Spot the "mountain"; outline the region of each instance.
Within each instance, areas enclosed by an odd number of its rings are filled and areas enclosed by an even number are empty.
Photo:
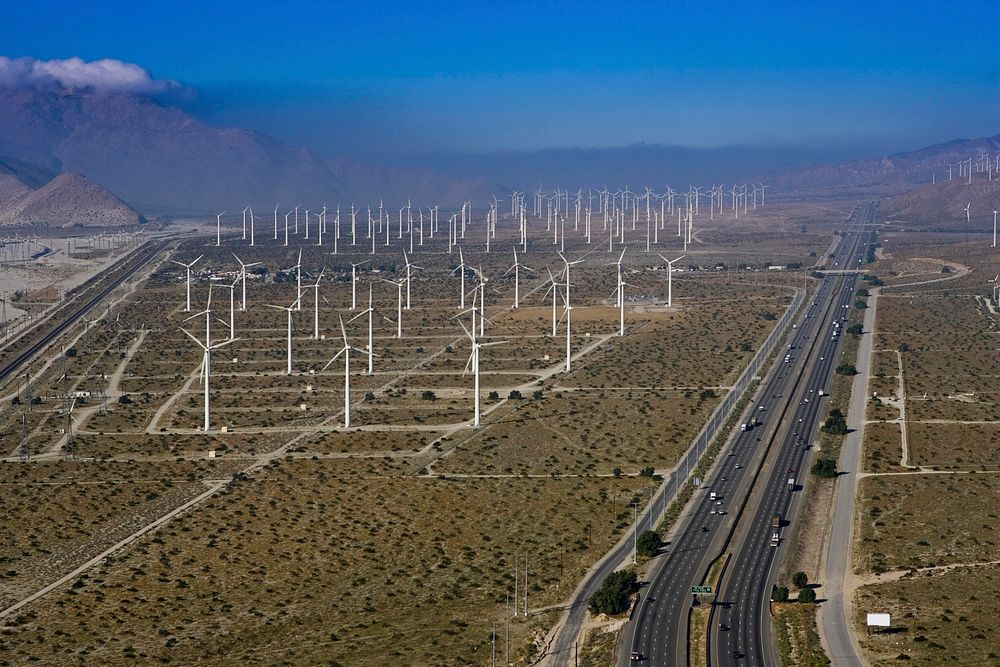
[[[988,175],[974,173],[971,184],[964,178],[957,178],[957,171],[952,181],[945,180],[894,196],[880,206],[880,212],[890,220],[918,223],[936,228],[953,228],[964,229],[966,222],[965,206],[969,206],[971,229],[992,229],[993,211],[1000,210],[1000,174],[995,174],[993,179],[989,180]]]
[[[932,181],[936,177],[938,183],[948,178],[948,164],[971,158],[976,159],[983,153],[994,155],[1000,151],[1000,135],[971,140],[960,139],[915,150],[874,159],[858,160],[830,165],[820,165],[793,169],[764,180],[778,190],[802,192],[840,190],[867,191],[873,194],[895,194]],[[953,172],[957,178],[957,166]]]
[[[287,145],[262,133],[236,128],[218,128],[201,122],[179,108],[133,92],[36,88],[0,88],[0,153],[58,172],[75,171],[111,190],[135,208],[156,214],[213,213],[224,209],[239,210],[249,203],[260,210],[271,210],[276,203],[286,209],[298,204],[320,206],[377,204],[381,198],[391,208],[412,199],[415,205],[455,206],[468,199],[480,202],[509,190],[480,180],[455,179],[424,170],[397,170],[367,165]]]
[[[32,189],[11,174],[0,173],[0,225],[36,225],[69,226],[77,224],[88,226],[108,226],[138,223],[144,220],[138,213],[110,192],[78,173],[68,172],[59,175],[38,189]],[[21,184],[24,190],[13,199],[5,199],[3,185],[5,176]],[[15,186],[10,191],[17,191]]]

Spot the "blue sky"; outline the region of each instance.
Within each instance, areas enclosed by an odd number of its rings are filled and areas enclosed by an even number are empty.
[[[193,111],[214,123],[251,126],[288,140],[354,156],[524,150],[557,147],[606,147],[640,143],[706,147],[735,144],[764,145],[856,146],[874,151],[916,148],[936,141],[1000,133],[1000,93],[996,36],[998,12],[996,2],[669,2],[627,3],[511,2],[503,6],[461,2],[223,2],[153,3],[112,1],[98,2],[38,2],[7,5],[0,29],[1,56],[116,58],[148,67],[157,77],[179,80],[198,91]]]

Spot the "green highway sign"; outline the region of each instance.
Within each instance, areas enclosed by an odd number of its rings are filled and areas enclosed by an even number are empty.
[[[712,594],[712,586],[691,586],[691,594]]]

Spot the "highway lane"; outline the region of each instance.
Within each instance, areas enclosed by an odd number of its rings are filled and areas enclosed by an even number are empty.
[[[787,483],[788,476],[802,480],[812,454],[808,449],[811,437],[825,417],[828,409],[825,400],[817,400],[816,392],[831,385],[842,335],[833,338],[834,322],[842,322],[853,301],[857,284],[856,274],[824,278],[838,283],[831,316],[824,313],[819,341],[813,354],[818,356],[812,366],[804,395],[792,414],[793,430],[785,435],[754,508],[741,521],[744,529],[722,582],[710,626],[711,665],[772,665],[778,663],[771,638],[769,602],[776,567],[784,550],[770,546],[772,517],[781,516],[783,534],[788,530],[789,520],[794,521],[796,495]],[[852,268],[863,258],[871,237],[870,231],[852,233],[851,253],[847,261]],[[870,220],[875,210],[869,205],[857,219],[863,223]],[[787,470],[795,470],[795,475],[788,475]]]
[[[638,527],[655,523],[675,497],[739,402],[746,388],[759,372],[783,334],[785,328],[797,311],[804,298],[804,293],[798,293],[789,308],[782,316],[777,325],[720,403],[687,450],[673,473],[667,478],[641,513],[638,520],[607,555],[591,569],[574,592],[569,605],[555,630],[555,635],[546,653],[551,659],[549,663],[557,667],[571,664],[576,640],[587,613],[587,603],[609,574],[630,560],[633,544],[633,531]]]
[[[129,256],[128,260],[132,265],[82,305],[76,307],[53,327],[11,360],[0,369],[0,382],[16,371],[21,365],[30,359],[76,322],[115,289],[131,277],[167,246],[170,240],[165,240],[159,242],[147,241],[147,249],[138,251]],[[121,270],[122,266],[116,265],[117,269]]]
[[[636,651],[653,665],[687,664],[687,614],[691,604],[690,587],[701,582],[712,562],[720,554],[733,526],[732,516],[713,512],[727,509],[737,499],[746,498],[754,476],[745,474],[751,460],[761,458],[766,450],[757,444],[763,440],[772,441],[780,420],[770,415],[782,404],[782,397],[793,387],[804,368],[803,363],[794,358],[817,326],[816,306],[811,306],[791,338],[790,363],[785,364],[782,357],[759,391],[759,401],[753,404],[755,418],[763,415],[764,426],[736,435],[727,456],[717,463],[713,481],[702,486],[690,513],[682,518],[674,540],[665,554],[654,562],[650,576],[650,585],[643,591],[640,606],[632,621],[624,630],[619,665],[628,665],[629,652]],[[816,293],[816,303],[828,302],[836,279],[825,279]],[[851,247],[842,241],[834,261],[838,265],[848,257]],[[714,490],[721,499],[713,503],[708,496]]]

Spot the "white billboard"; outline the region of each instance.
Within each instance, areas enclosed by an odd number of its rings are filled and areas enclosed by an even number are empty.
[[[867,613],[867,625],[870,627],[889,627],[891,626],[889,613]]]

